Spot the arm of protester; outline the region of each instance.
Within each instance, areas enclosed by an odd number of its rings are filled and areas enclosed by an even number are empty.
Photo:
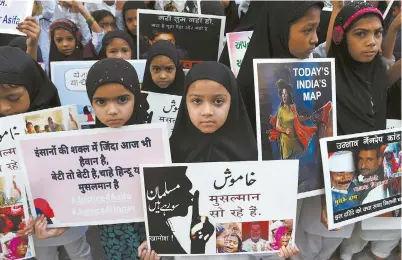
[[[72,1],[68,1],[71,5],[73,9],[73,10],[77,10],[91,27],[92,32],[98,33],[102,33],[103,31],[102,29],[83,4],[75,0],[70,0]]]
[[[391,68],[387,71],[388,87],[389,87],[395,84],[401,77],[401,59],[399,59],[394,65],[390,67]]]
[[[124,4],[125,4],[125,0],[120,0],[122,1],[117,1],[116,6],[116,10],[115,15],[117,28],[121,31],[124,31],[125,27],[124,25],[123,14],[122,12]]]
[[[321,195],[321,222],[328,230],[328,221],[326,205],[326,200],[325,195]],[[339,231],[340,229],[341,228],[336,228],[338,229],[330,230],[331,231]]]
[[[281,258],[292,258],[298,255],[299,251],[298,247],[295,245],[293,246],[283,246],[280,248],[280,252],[277,255]]]
[[[61,236],[64,232],[65,232],[70,228],[47,228],[47,220],[44,215],[39,215],[36,220],[35,227],[35,237],[39,239],[45,239],[57,237]]]
[[[394,58],[393,57],[393,53],[397,36],[398,32],[402,31],[401,30],[401,25],[402,21],[401,17],[401,13],[398,14],[398,15],[393,21],[389,27],[387,34],[383,42],[382,47],[382,54],[385,58],[390,59]]]
[[[42,6],[42,17],[45,19],[50,20],[52,19],[54,15],[55,9],[57,5],[56,1],[42,0],[41,0]]]
[[[91,38],[91,33],[90,31],[87,23],[83,16],[80,13],[80,11],[78,7],[78,2],[74,1],[58,1],[59,5],[69,8],[70,8],[71,12],[68,16],[64,17],[75,23],[80,32],[82,37],[81,39],[81,43],[85,46],[87,45]]]
[[[21,230],[20,229],[17,233],[18,236],[26,236],[33,235],[34,233],[35,222],[32,216],[30,216],[25,227]]]
[[[18,24],[17,29],[21,32],[25,34],[26,34],[27,38],[26,42],[27,46],[27,50],[26,53],[29,54],[36,62],[37,58],[38,42],[40,33],[41,31],[40,27],[38,23],[34,17],[26,17],[22,22]]]
[[[152,251],[148,249],[148,246],[146,241],[145,241],[139,246],[138,251],[138,253],[141,260],[159,260],[160,258],[155,251],[152,250]]]
[[[331,45],[332,39],[333,29],[335,21],[336,18],[341,9],[343,8],[344,4],[343,0],[333,0],[332,3],[333,7],[329,23],[327,32],[326,43],[326,52],[327,54],[329,50]]]

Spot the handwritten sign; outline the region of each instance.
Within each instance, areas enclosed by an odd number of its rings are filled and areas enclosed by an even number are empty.
[[[83,128],[87,128],[87,126],[95,124],[95,114],[87,95],[86,90],[86,80],[87,74],[90,68],[96,61],[62,61],[60,62],[51,62],[52,80],[56,87],[57,87],[60,99],[62,105],[69,105],[76,104],[78,109],[79,117],[79,123]],[[136,70],[141,84],[142,81],[146,62],[145,60],[130,60],[130,62]]]
[[[16,29],[17,25],[23,21],[26,17],[31,16],[34,1],[32,0],[17,1],[9,0],[0,0],[0,33],[12,34],[21,35],[25,35]]]
[[[151,117],[151,123],[164,122],[168,124],[169,136],[171,135],[173,130],[181,100],[182,97],[180,96],[156,93],[143,91],[143,93],[147,93],[147,100],[150,107],[148,111]]]
[[[163,11],[145,10],[139,9],[137,26],[138,30],[137,41],[137,56],[143,59],[148,58],[148,48],[155,42],[159,40],[169,40],[176,45],[178,51],[178,55],[184,69],[189,69],[195,64],[204,61],[217,61],[219,57],[219,50],[221,50],[223,45],[222,39],[223,39],[226,17],[222,16],[205,15],[186,13],[169,12]]]
[[[228,47],[229,57],[231,69],[237,78],[237,76],[241,66],[242,61],[246,52],[249,43],[253,33],[253,31],[244,31],[242,32],[228,33],[226,34]]]
[[[47,133],[54,131],[62,131],[77,130],[79,126],[73,123],[76,122],[77,114],[77,110],[75,106],[66,106],[22,114],[0,118],[0,174],[7,174],[9,173],[16,174],[21,171],[21,167],[19,166],[17,153],[16,150],[16,140],[20,137],[29,134]]]
[[[162,124],[129,126],[118,129],[95,129],[34,136],[26,136],[19,140],[20,156],[23,160],[24,171],[29,181],[28,197],[33,203],[37,200],[44,200],[53,210],[52,226],[56,227],[139,222],[144,220],[142,206],[139,173],[139,163],[169,163],[171,160],[166,127]],[[41,165],[40,169],[36,165]]]
[[[401,208],[401,178],[402,172],[397,162],[396,157],[401,150],[401,144],[402,132],[400,128],[380,131],[320,139],[322,156],[329,229],[333,229],[337,228]]]
[[[322,170],[319,143],[319,139],[325,137],[331,137],[336,135],[336,109],[334,109],[336,100],[335,87],[335,72],[334,59],[310,59],[306,60],[286,59],[254,59],[254,77],[256,81],[255,94],[256,98],[257,140],[259,156],[259,160],[281,160],[300,159],[298,197],[303,198],[323,194]]]
[[[297,182],[298,162],[294,160],[288,161],[205,163],[164,165],[166,166],[140,165],[143,178],[143,204],[146,217],[148,245],[160,255],[202,254],[206,255],[227,254],[242,254],[275,253],[281,246],[293,243],[294,236],[292,232],[296,214],[297,194],[296,190]],[[257,252],[253,251],[250,236],[251,229],[259,230],[259,237],[253,236],[253,240],[258,240],[259,246]],[[243,248],[244,252],[238,246],[228,248],[231,241],[236,244],[251,245]],[[276,243],[271,236],[278,227],[278,223],[282,223],[280,230],[276,235]],[[287,236],[285,244],[280,244],[281,236]],[[272,223],[278,221],[275,229]]]

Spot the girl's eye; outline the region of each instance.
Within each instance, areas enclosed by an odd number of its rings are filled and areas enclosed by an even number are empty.
[[[200,105],[201,101],[199,98],[194,98],[192,101],[193,103],[198,105],[199,103]]]
[[[118,102],[123,104],[126,103],[128,103],[126,102],[130,99],[126,96],[122,96],[118,98]]]
[[[98,105],[104,105],[106,103],[105,100],[98,99],[98,101],[97,99],[95,103]]]
[[[111,50],[110,53],[114,53],[113,54],[117,52],[115,50]]]
[[[57,44],[58,43],[62,42],[62,39],[56,39]]]
[[[363,32],[359,32],[355,34],[359,37],[364,37],[365,35],[365,33]]]
[[[10,97],[9,95],[7,99],[12,102],[15,102],[19,100],[20,98],[20,96],[12,95]]]
[[[375,32],[375,34],[376,37],[382,36],[383,31],[382,33],[382,31],[379,31]]]
[[[159,72],[160,70],[160,68],[154,68],[152,69],[156,72]]]
[[[223,99],[217,99],[216,101],[215,99],[215,104],[220,105],[221,105],[225,102],[224,101]]]
[[[71,42],[72,41],[75,39],[71,37],[70,36],[67,40]]]
[[[167,68],[166,71],[168,72],[172,72],[174,70],[171,68]]]
[[[308,28],[303,31],[307,34],[310,33],[311,33],[313,29],[312,28]]]

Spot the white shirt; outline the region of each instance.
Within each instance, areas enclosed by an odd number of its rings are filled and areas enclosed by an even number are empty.
[[[258,251],[263,251],[264,248],[267,241],[263,239],[258,239],[260,240],[256,243],[251,240],[251,238],[243,242],[242,247],[243,251],[249,252],[253,252],[253,246],[256,245]]]

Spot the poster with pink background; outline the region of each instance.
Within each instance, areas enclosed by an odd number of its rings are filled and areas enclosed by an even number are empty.
[[[236,77],[237,77],[242,61],[247,49],[248,45],[253,33],[253,31],[244,31],[242,32],[228,33],[227,36],[227,40],[229,56],[230,64],[232,72],[234,73]]]
[[[153,124],[122,127],[118,129],[107,128],[55,133],[50,133],[46,135],[24,136],[18,140],[18,151],[21,164],[29,182],[27,186],[28,198],[35,206],[34,218],[36,213],[43,214],[47,217],[49,227],[55,227],[127,223],[144,221],[144,217],[141,197],[140,164],[163,163],[170,163],[171,160],[167,128],[166,124]]]

